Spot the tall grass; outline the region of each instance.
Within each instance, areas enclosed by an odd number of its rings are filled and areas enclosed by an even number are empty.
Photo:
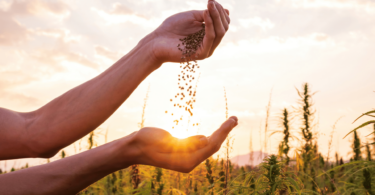
[[[233,165],[230,160],[231,150],[234,142],[230,135],[224,143],[224,158],[209,158],[200,164],[190,174],[185,174],[153,167],[136,165],[126,170],[122,170],[108,175],[90,186],[79,194],[101,195],[121,194],[184,195],[220,195],[224,194],[239,195],[253,194],[258,195],[306,194],[365,195],[375,195],[374,189],[375,179],[375,162],[373,158],[375,148],[370,147],[375,144],[375,120],[370,120],[361,124],[351,131],[352,152],[347,155],[351,157],[351,162],[345,162],[343,158],[348,156],[338,155],[336,150],[335,157],[331,157],[332,144],[338,120],[334,123],[332,130],[328,136],[328,152],[326,156],[322,154],[317,143],[317,138],[314,133],[314,111],[312,98],[314,94],[311,90],[309,84],[305,83],[301,90],[297,90],[299,98],[298,118],[294,118],[294,113],[285,108],[282,112],[278,121],[281,128],[273,132],[269,131],[272,119],[270,114],[271,102],[271,94],[267,107],[267,114],[265,122],[260,125],[260,146],[262,151],[270,151],[270,144],[267,140],[269,136],[278,133],[283,136],[278,144],[279,154],[269,154],[258,167],[254,165],[255,158],[253,148],[254,131],[250,132],[249,148],[250,152],[249,161],[251,165],[243,166]],[[365,144],[361,142],[361,138],[358,131],[369,125],[374,128],[373,143]],[[95,139],[100,134],[91,132],[87,138],[88,144],[87,150],[97,145]],[[140,128],[144,127],[149,88],[143,105],[141,122],[139,124]],[[227,92],[224,87],[225,111],[225,116],[227,119],[229,113]],[[17,169],[15,163],[10,170],[0,168],[0,174],[28,167],[28,165]],[[362,114],[362,117],[375,117],[375,110]],[[290,145],[291,141],[300,138],[303,142],[299,145]],[[296,122],[299,122],[298,137],[294,132],[297,128],[292,128]],[[67,153],[63,150],[59,154],[62,159]],[[291,151],[296,151],[295,157],[291,157]],[[82,139],[79,144],[80,151]]]
[[[270,93],[268,104],[266,108],[266,112],[265,127],[265,132],[264,136],[265,136],[264,142],[264,146],[265,152],[269,153],[268,148],[268,135],[269,137],[268,133],[269,125],[270,113],[272,100],[272,96],[273,88]]]
[[[139,191],[135,190],[138,189],[140,182],[141,184],[141,179],[139,173],[139,165],[136,164],[131,166],[131,178],[133,189],[133,194],[135,194]],[[139,123],[139,127],[140,129],[144,127],[145,119],[145,112],[147,104],[147,101],[149,97],[148,95],[150,90],[150,86],[149,86],[147,91],[146,96],[144,100],[144,104],[142,109],[142,113],[141,122]],[[161,189],[162,191],[162,186]]]

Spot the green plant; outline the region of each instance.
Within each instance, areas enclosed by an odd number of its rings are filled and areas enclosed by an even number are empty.
[[[353,158],[354,161],[357,161],[362,159],[361,156],[361,142],[359,137],[357,131],[354,131],[353,138],[354,138],[353,141],[352,147],[354,155]]]
[[[279,182],[281,175],[281,168],[280,164],[277,159],[277,157],[276,155],[272,155],[267,158],[266,158],[264,163],[262,165],[263,170],[264,168],[264,173],[263,175],[266,179],[267,184],[266,189],[266,191],[262,194],[267,195],[275,194],[278,188],[280,183]]]
[[[304,83],[302,91],[297,90],[299,97],[301,98],[300,103],[301,107],[302,119],[303,124],[301,128],[301,131],[304,142],[304,144],[302,147],[303,173],[304,172],[306,176],[311,174],[312,166],[311,164],[314,157],[314,153],[315,153],[314,149],[313,140],[312,124],[314,112],[312,108],[313,105],[312,100],[313,93],[311,93],[310,87],[308,83]],[[305,176],[305,180],[307,181],[307,179]],[[314,188],[313,185],[312,188]]]
[[[154,172],[153,180],[151,182],[151,186],[152,192],[158,195],[160,195],[162,194],[164,189],[164,185],[165,185],[162,180],[163,173],[163,169],[161,168],[155,167]]]
[[[89,146],[88,147],[89,150],[93,148],[94,144],[94,131],[92,131],[89,133],[88,142]]]
[[[208,188],[209,190],[211,195],[215,194],[214,193],[213,191],[214,187],[214,179],[212,167],[210,160],[210,158],[208,158],[207,160],[206,158],[205,164],[206,172],[207,170],[206,177],[207,179],[209,184]]]
[[[290,149],[289,144],[290,131],[289,118],[289,114],[287,109],[285,108],[283,112],[283,115],[282,122],[284,130],[283,131],[284,137],[282,143],[281,141],[281,145],[282,153],[283,153],[286,160],[286,164],[289,165],[290,158],[289,158],[288,154]]]

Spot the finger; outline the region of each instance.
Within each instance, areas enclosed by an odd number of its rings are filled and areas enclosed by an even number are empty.
[[[216,8],[218,9],[222,23],[225,30],[226,31],[228,30],[229,26],[229,24],[226,18],[226,14],[223,7],[222,6],[222,5],[217,2],[215,2]]]
[[[188,137],[188,138],[180,140],[177,141],[175,146],[173,152],[193,152],[200,149],[205,147],[208,143],[208,139],[204,136],[202,135],[198,135],[196,136]]]
[[[216,48],[218,46],[226,32],[223,26],[219,11],[218,10],[215,4],[215,2],[210,0],[208,4],[208,8],[211,18],[212,18],[215,32],[215,39],[211,48],[209,56],[211,56]]]
[[[209,10],[205,10],[203,16],[204,14],[205,30],[205,36],[203,40],[203,49],[200,55],[201,55],[202,58],[206,58],[209,57],[212,46],[215,39],[215,31],[213,21],[208,11]]]
[[[230,24],[230,20],[231,22],[229,15],[229,10],[228,9],[224,9],[225,13],[226,21],[227,19],[228,24]]]
[[[230,13],[228,9],[225,9],[225,11],[229,17]]]

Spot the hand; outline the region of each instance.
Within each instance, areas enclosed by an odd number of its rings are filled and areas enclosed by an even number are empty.
[[[219,150],[222,144],[231,130],[238,124],[238,119],[235,117],[230,117],[227,121],[222,124],[220,128],[216,131],[208,138],[201,135],[194,136],[184,139],[179,139],[171,136],[171,134],[164,130],[156,128],[144,128],[139,131],[134,133],[132,138],[133,142],[133,148],[136,148],[137,152],[135,159],[136,164],[144,164],[187,173],[193,170],[196,166]]]
[[[198,55],[197,60],[201,60],[210,57],[223,38],[229,27],[230,20],[229,15],[229,11],[223,8],[220,4],[213,0],[208,0],[208,10],[200,11],[190,11],[176,14],[166,19],[152,34],[151,38],[153,55],[154,55],[155,59],[161,62],[180,62],[181,52],[176,46],[181,43],[180,39],[197,32],[202,29],[203,21],[205,24],[205,35],[202,47],[199,48],[197,52]]]

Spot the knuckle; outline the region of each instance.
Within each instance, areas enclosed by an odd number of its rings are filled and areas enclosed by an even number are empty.
[[[207,33],[207,36],[211,39],[215,39],[215,35],[216,36],[214,32],[211,32]]]
[[[220,144],[216,144],[214,145],[213,146],[213,150],[215,153],[220,150],[221,145]]]
[[[225,34],[225,29],[221,29],[223,30],[218,31],[217,36],[219,37],[223,37]]]

